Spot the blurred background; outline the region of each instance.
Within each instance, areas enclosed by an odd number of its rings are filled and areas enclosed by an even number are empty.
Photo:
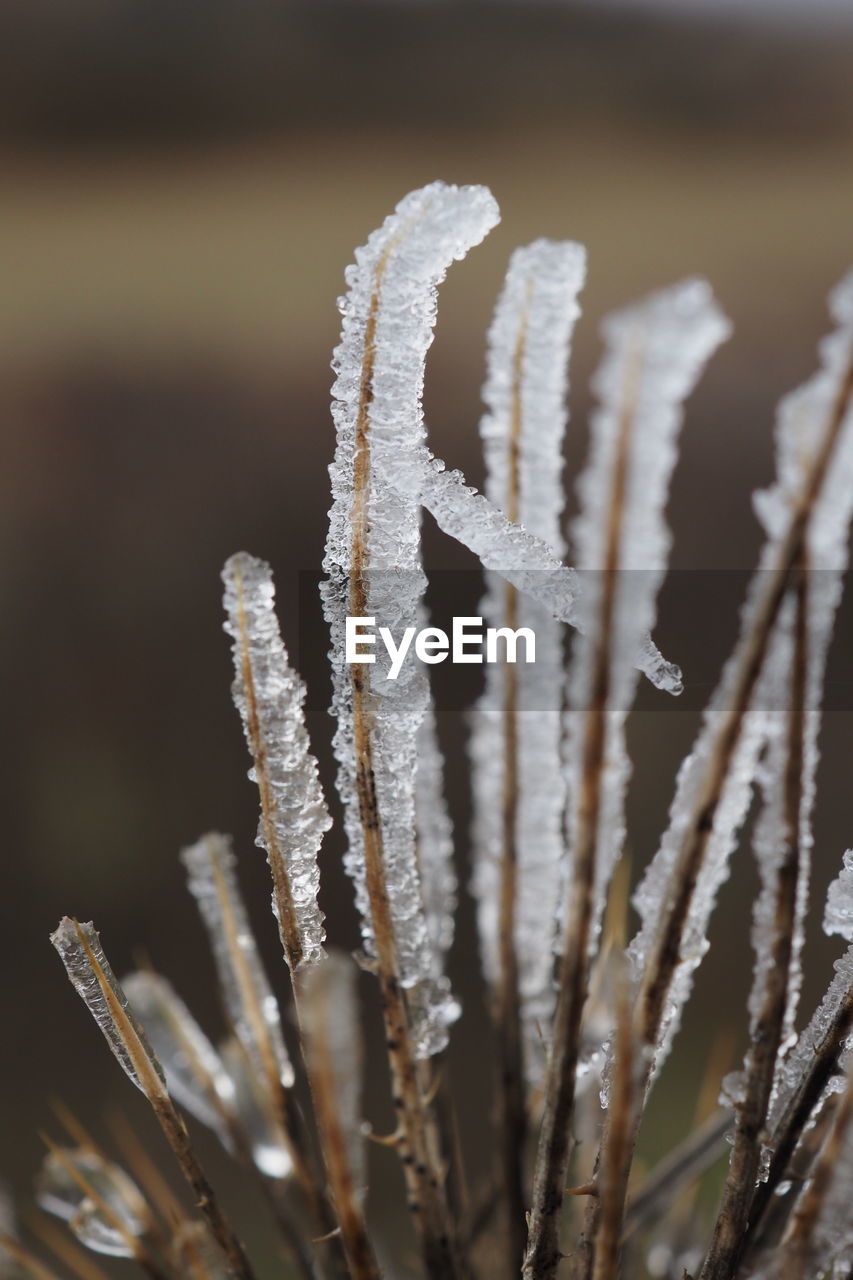
[[[327,403],[344,270],[354,251],[406,191],[433,179],[490,184],[503,210],[503,223],[445,283],[425,400],[435,451],[480,482],[476,428],[486,326],[511,248],[542,234],[587,243],[591,269],[573,358],[568,483],[584,458],[588,378],[598,356],[598,322],[608,308],[690,273],[707,275],[736,328],[692,399],[671,504],[677,570],[665,595],[660,646],[686,669],[689,696],[680,707],[646,695],[631,728],[636,757],[630,843],[637,868],[652,855],[678,766],[735,627],[738,595],[759,543],[749,493],[769,478],[774,401],[813,369],[815,340],[827,327],[825,294],[853,260],[853,31],[840,4],[809,5],[810,23],[784,5],[618,4],[293,0],[5,0],[0,10],[0,145],[2,156],[0,340],[2,671],[5,722],[0,1128],[3,1176],[25,1200],[43,1149],[37,1131],[61,1132],[49,1104],[58,1095],[108,1144],[110,1112],[123,1110],[159,1156],[159,1138],[69,986],[47,939],[63,912],[94,920],[119,974],[145,949],[214,1034],[222,1025],[204,938],[177,864],[177,850],[211,827],[235,833],[246,891],[271,970],[285,992],[263,857],[253,846],[257,803],[229,690],[230,662],[220,617],[219,572],[226,555],[244,548],[273,562],[285,634],[312,688],[311,731],[331,785],[324,636],[307,618],[306,582],[321,560],[333,439]],[[648,1159],[686,1128],[711,1043],[729,1027],[732,1065],[743,1033],[749,906],[756,882],[745,847],[718,911],[717,940],[645,1140]],[[853,835],[850,786],[850,613],[833,651],[817,813],[816,908]],[[478,1169],[488,1160],[482,1101],[492,1073],[468,900],[463,901],[452,969],[467,1010],[451,1050],[471,1157]],[[464,717],[456,702],[442,713],[462,874],[467,866]],[[335,834],[325,843],[325,906],[333,939],[355,946],[356,930]],[[371,1212],[391,1222],[399,1184],[391,1155],[376,1149]],[[825,988],[837,950],[812,930],[804,1008]],[[373,1052],[368,1112],[380,1131],[390,1126],[381,1056]],[[429,527],[429,562],[444,569],[469,562]],[[203,1136],[198,1142],[236,1201],[247,1195]],[[365,1024],[372,1043],[379,1023],[368,983]]]

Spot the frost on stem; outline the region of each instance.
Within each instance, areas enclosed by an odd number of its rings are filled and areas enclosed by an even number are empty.
[[[853,942],[853,849],[844,852],[842,868],[839,874],[829,887],[825,908],[823,924],[824,932],[828,935],[838,934],[849,942]]]
[[[233,1083],[219,1055],[186,1006],[166,979],[152,972],[140,971],[127,975],[122,984],[129,1005],[141,1022],[163,1068],[168,1089],[172,1099],[214,1132],[229,1150],[233,1147],[228,1122],[232,1112],[235,1092]]]
[[[331,631],[335,713],[338,723],[335,743],[348,843],[345,865],[354,882],[366,953],[374,956],[374,925],[366,878],[364,839],[357,778],[360,765],[355,746],[353,678],[369,687],[371,762],[382,842],[384,878],[393,929],[398,975],[405,989],[420,988],[416,1003],[422,1011],[414,1030],[422,1057],[442,1048],[455,1007],[441,984],[435,984],[436,959],[430,941],[414,839],[417,735],[428,705],[428,685],[420,663],[405,664],[397,680],[388,680],[387,658],[378,652],[376,664],[353,669],[345,663],[344,625],[347,614],[370,615],[396,635],[417,624],[426,581],[421,566],[419,501],[395,482],[419,456],[425,435],[421,401],[426,352],[432,340],[437,288],[449,265],[482,239],[499,218],[496,204],[485,187],[458,188],[437,182],[406,197],[359,251],[347,274],[348,294],[341,302],[343,335],[334,357],[333,413],[338,443],[331,473],[333,497],[325,560],[324,607]]]
[[[291,969],[318,961],[323,955],[323,918],[318,905],[319,869],[317,859],[323,837],[331,823],[319,779],[316,761],[310,751],[303,710],[306,687],[290,666],[274,610],[274,589],[269,565],[242,552],[228,559],[223,572],[226,631],[232,638],[235,675],[232,691],[254,763],[249,777],[259,786],[262,817],[256,843],[266,851],[274,882],[273,905],[285,954]]]
[[[592,699],[598,646],[606,644],[606,723],[595,861],[595,905],[589,945],[595,949],[606,892],[624,837],[624,800],[630,767],[625,746],[625,722],[638,686],[635,655],[655,625],[658,593],[664,577],[671,541],[664,514],[683,416],[683,404],[695,386],[709,358],[731,330],[705,281],[687,279],[607,318],[604,323],[605,354],[591,384],[599,402],[591,423],[590,459],[578,482],[581,512],[573,527],[574,559],[584,584],[580,599],[580,630],[573,640],[570,673],[567,753],[570,795],[579,800],[583,767],[584,727]],[[578,803],[570,807],[569,848],[577,844]]]
[[[166,1096],[165,1076],[141,1026],[137,1021],[102,949],[99,937],[91,922],[82,924],[65,916],[50,939],[59,954],[72,984],[86,1005],[116,1058],[132,1082],[150,1099]]]
[[[282,1088],[290,1088],[294,1082],[294,1073],[283,1038],[279,1008],[261,963],[234,871],[236,861],[227,837],[212,832],[181,852],[181,859],[188,874],[188,883],[208,932],[226,1009],[237,1038],[243,1047],[259,1080],[263,1082],[273,1098]]]
[[[768,537],[743,610],[740,639],[707,709],[697,742],[680,770],[668,828],[634,900],[643,923],[630,948],[635,974],[645,970],[676,887],[683,845],[702,806],[703,789],[721,758],[730,732],[731,709],[739,705],[754,644],[768,645],[771,634],[762,631],[776,580],[789,572],[792,540],[802,539],[795,550],[808,571],[809,612],[801,844],[801,865],[794,952],[794,973],[788,1027],[792,1022],[799,981],[799,954],[807,891],[811,809],[817,756],[816,735],[827,646],[839,597],[853,497],[853,413],[850,408],[849,384],[853,343],[853,273],[834,290],[829,303],[838,328],[820,344],[821,368],[808,382],[781,402],[776,429],[777,475],[775,486],[756,497],[756,507]],[[748,807],[759,757],[768,733],[768,708],[753,686],[748,708],[742,713],[722,790],[714,808],[713,823],[680,934],[678,962],[668,988],[656,1036],[656,1068],[662,1066],[692,987],[692,976],[707,948],[707,924]]]
[[[497,663],[486,668],[486,689],[476,708],[470,744],[474,799],[474,890],[478,904],[478,923],[486,977],[494,987],[500,982],[501,886],[503,862],[508,856],[515,865],[513,932],[518,968],[527,1075],[533,1084],[542,1072],[541,1026],[547,1026],[553,1010],[552,945],[542,922],[543,903],[555,900],[561,855],[564,790],[561,755],[562,626],[540,601],[525,601],[522,620],[514,588],[493,572],[486,573],[487,594],[480,609],[489,627],[516,626],[521,621],[536,632],[536,663],[511,667]],[[586,255],[581,245],[539,240],[514,252],[489,332],[487,376],[482,395],[487,409],[480,425],[486,463],[486,498],[510,519],[562,555],[564,548],[560,525],[563,508],[562,452],[566,420],[567,371],[571,337],[580,310],[577,299],[585,277]]]

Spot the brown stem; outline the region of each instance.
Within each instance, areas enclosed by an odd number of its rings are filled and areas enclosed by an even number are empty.
[[[609,1121],[607,1141],[602,1148],[599,1175],[597,1181],[600,1206],[600,1225],[594,1253],[594,1280],[616,1280],[622,1241],[623,1200],[621,1172],[630,1156],[634,1084],[636,1073],[635,1053],[629,994],[628,976],[623,967],[618,977],[617,1014],[614,1060],[608,1109]]]
[[[351,665],[353,742],[356,765],[356,784],[364,848],[365,884],[370,907],[377,976],[379,981],[398,1132],[398,1150],[403,1166],[410,1210],[417,1231],[427,1272],[432,1280],[454,1280],[459,1275],[455,1244],[443,1183],[443,1172],[435,1161],[434,1120],[420,1090],[405,993],[400,983],[393,921],[386,879],[382,831],[373,760],[373,719],[369,686],[359,665]],[[349,612],[355,617],[368,614],[370,447],[370,411],[380,289],[388,252],[378,267],[366,326],[354,458],[351,560]]]
[[[850,1128],[853,1123],[853,1076],[848,1081],[844,1096],[836,1114],[834,1123],[813,1170],[811,1178],[798,1203],[780,1250],[784,1280],[801,1280],[814,1274],[812,1263],[812,1241],[825,1199],[831,1185]]]
[[[752,1200],[746,1243],[749,1250],[761,1240],[766,1215],[777,1187],[785,1179],[799,1140],[809,1120],[821,1102],[830,1079],[836,1073],[842,1050],[853,1029],[853,986],[847,992],[815,1052],[810,1066],[771,1136],[770,1144],[773,1152],[766,1181],[759,1185]]]
[[[639,359],[631,362],[620,422],[607,522],[599,623],[590,642],[594,645],[589,709],[584,716],[579,789],[572,802],[576,805],[572,859],[572,884],[559,968],[559,987],[541,1128],[538,1142],[527,1250],[522,1271],[525,1280],[553,1280],[560,1261],[559,1227],[569,1155],[571,1118],[573,1113],[582,1015],[588,989],[590,937],[594,911],[596,852],[606,753],[610,671],[611,637],[615,607],[620,541]]]
[[[325,1036],[316,1034],[311,1036],[310,1053],[304,1054],[323,1157],[334,1199],[334,1205],[344,1251],[352,1280],[380,1280],[380,1273],[367,1232],[366,1225],[353,1180],[345,1134],[337,1102],[337,1086],[331,1056],[331,1049]],[[299,1013],[301,998],[299,974],[293,973],[295,1001],[303,1049],[306,1045],[302,1020]]]
[[[735,1274],[745,1241],[745,1232],[761,1159],[761,1144],[788,1004],[800,865],[800,839],[807,660],[808,603],[806,566],[800,562],[794,586],[796,609],[790,702],[785,760],[783,807],[784,846],[775,876],[773,921],[769,957],[761,957],[764,988],[761,1006],[752,1031],[744,1098],[737,1111],[733,1151],[710,1246],[699,1280],[727,1280]]]

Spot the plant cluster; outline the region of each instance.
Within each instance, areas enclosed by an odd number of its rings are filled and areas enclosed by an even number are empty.
[[[581,245],[538,241],[514,253],[490,330],[482,437],[488,478],[482,495],[428,451],[421,399],[440,279],[499,219],[489,191],[433,184],[406,197],[349,267],[332,403],[337,438],[322,597],[330,632],[339,792],[366,967],[379,984],[396,1129],[380,1142],[397,1155],[424,1274],[432,1280],[521,1275],[527,1280],[612,1280],[621,1277],[790,1280],[853,1275],[853,946],[840,960],[821,1006],[796,1030],[823,675],[846,563],[853,490],[853,275],[831,295],[835,331],[822,343],[818,373],[781,403],[776,424],[776,480],[755,498],[766,541],[741,614],[740,634],[676,781],[667,828],[633,898],[640,927],[626,944],[622,858],[629,770],[625,726],[641,677],[677,696],[682,678],[651,641],[670,542],[663,514],[687,395],[729,327],[704,281],[689,280],[650,296],[605,321],[590,441],[569,548],[564,540],[562,465],[570,348],[587,261]],[[36,1196],[92,1252],[128,1258],[154,1280],[254,1280],[253,1264],[197,1157],[182,1111],[209,1127],[254,1180],[280,1231],[283,1276],[375,1278],[403,1272],[376,1237],[367,1198],[355,963],[326,947],[317,858],[331,821],[304,723],[304,688],[281,641],[269,566],[239,553],[223,569],[225,626],[233,644],[234,690],[261,804],[257,843],[266,853],[300,1049],[292,1061],[241,898],[229,838],[210,833],[181,855],[210,938],[230,1034],[214,1047],[167,980],[149,969],[116,979],[92,925],[65,918],[51,941],[125,1073],[147,1098],[194,1196],[190,1215],[131,1148],[131,1175],[105,1156],[70,1116],[70,1144],[50,1146]],[[470,1188],[458,1142],[445,1051],[460,1008],[446,971],[458,889],[428,668],[377,644],[371,664],[347,661],[347,620],[369,618],[393,637],[420,634],[428,623],[421,544],[422,510],[481,559],[486,582],[481,612],[488,627],[535,631],[536,662],[490,664],[471,723],[472,889],[497,1045],[494,1179]],[[719,1108],[643,1179],[631,1175],[645,1104],[669,1051],[705,950],[709,917],[751,807],[761,888],[754,909],[748,1048],[742,1068],[723,1081]],[[826,902],[825,928],[853,943],[853,854],[848,854]],[[732,1145],[718,1210],[710,1228],[696,1208],[694,1185],[726,1145]],[[9,1228],[0,1238],[5,1276],[58,1277]],[[94,1260],[44,1228],[66,1271],[91,1280],[102,1274]]]

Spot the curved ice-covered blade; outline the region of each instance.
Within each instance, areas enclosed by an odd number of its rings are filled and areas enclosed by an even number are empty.
[[[372,616],[396,637],[417,626],[425,584],[421,561],[419,500],[400,480],[422,450],[425,433],[421,400],[426,354],[432,339],[438,286],[450,264],[483,238],[499,218],[496,204],[486,188],[433,184],[410,194],[356,254],[356,263],[348,269],[342,338],[334,359],[333,411],[338,443],[331,473],[333,496],[325,561],[324,607],[331,632],[339,787],[349,844],[344,864],[354,881],[366,953],[374,955],[374,925],[366,875],[365,822],[381,837],[381,873],[393,930],[398,975],[405,988],[437,993],[421,1000],[414,1030],[417,1051],[425,1057],[447,1038],[445,1027],[455,1009],[435,979],[436,959],[429,937],[415,846],[416,737],[428,703],[428,686],[421,663],[407,662],[393,680],[384,656],[378,652],[374,665],[348,665],[345,660],[345,617]]]

